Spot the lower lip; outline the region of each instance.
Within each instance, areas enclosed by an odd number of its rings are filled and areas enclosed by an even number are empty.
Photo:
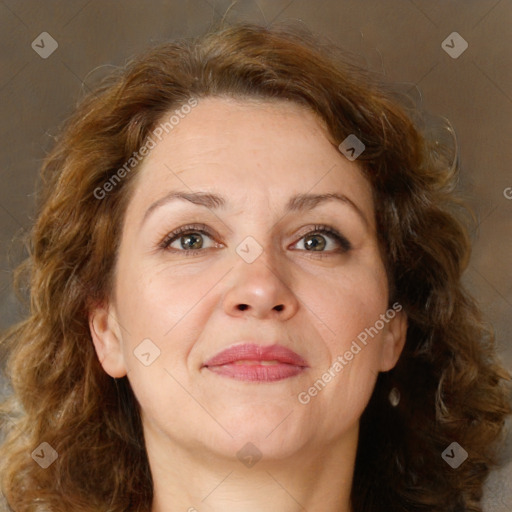
[[[264,382],[270,382],[277,381],[293,377],[303,372],[305,368],[304,367],[283,363],[278,363],[269,365],[253,364],[229,364],[207,367],[210,371],[223,376],[243,381]]]

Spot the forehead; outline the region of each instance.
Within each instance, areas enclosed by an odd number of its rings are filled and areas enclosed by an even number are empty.
[[[354,195],[371,219],[373,210],[370,186],[356,163],[348,161],[332,142],[323,121],[309,109],[292,101],[219,98],[204,98],[165,133],[142,163],[138,175],[134,201],[140,206],[156,199],[161,195],[173,189],[216,191],[244,205],[250,197],[263,196],[273,203],[286,202],[292,194],[306,192],[323,193],[337,191]],[[166,113],[163,122],[170,117]]]
[[[328,132],[323,125],[323,121],[309,109],[292,101],[277,100],[237,99],[221,97],[202,98],[196,107],[178,120],[175,115],[176,124],[172,128],[167,127],[156,147],[143,163],[143,167],[154,162],[161,162],[172,152],[173,159],[199,160],[211,153],[212,159],[220,159],[224,156],[246,151],[248,156],[257,154],[259,158],[280,156],[284,158],[293,159],[300,143],[306,143],[301,150],[302,155],[318,153],[320,143],[325,151],[329,145]],[[166,114],[159,126],[165,127]]]

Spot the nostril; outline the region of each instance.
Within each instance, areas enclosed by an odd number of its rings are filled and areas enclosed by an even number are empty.
[[[249,308],[250,307],[246,304],[240,304],[236,307],[240,310],[243,311]],[[282,305],[278,305],[273,308],[274,309],[278,311],[282,311],[284,309],[284,305],[280,304]]]

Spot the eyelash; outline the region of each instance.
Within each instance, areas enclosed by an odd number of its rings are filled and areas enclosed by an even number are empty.
[[[193,224],[180,227],[168,234],[159,245],[160,249],[185,253],[186,256],[193,256],[207,249],[178,250],[180,249],[169,249],[169,246],[176,240],[186,234],[198,233],[213,238],[213,235],[205,225],[201,224]],[[351,242],[337,231],[329,226],[325,225],[315,225],[313,229],[302,235],[299,240],[307,236],[314,234],[325,234],[330,236],[336,240],[341,247],[341,251],[307,251],[315,254],[315,257],[323,257],[333,253],[333,252],[344,253],[352,249]]]

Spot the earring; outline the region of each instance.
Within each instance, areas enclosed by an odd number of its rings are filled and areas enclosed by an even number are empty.
[[[399,404],[400,400],[401,397],[400,392],[396,387],[393,387],[390,392],[388,396],[388,399],[391,405],[391,406],[395,407]]]

